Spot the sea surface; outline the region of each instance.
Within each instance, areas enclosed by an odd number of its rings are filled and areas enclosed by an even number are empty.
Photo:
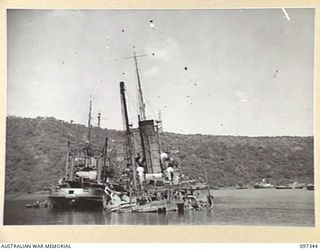
[[[172,211],[165,214],[149,213],[142,214],[132,213],[117,213],[107,214],[103,210],[93,211],[76,211],[72,210],[58,211],[48,208],[26,208],[25,205],[33,202],[32,199],[25,200],[20,195],[19,199],[7,200],[4,206],[4,225],[243,225],[266,226],[293,226],[314,227],[315,223],[314,198],[314,191],[294,189],[290,190],[264,189],[227,189],[225,190],[213,190],[211,191],[214,196],[214,208],[210,210],[205,209],[197,211],[187,211],[183,214]]]

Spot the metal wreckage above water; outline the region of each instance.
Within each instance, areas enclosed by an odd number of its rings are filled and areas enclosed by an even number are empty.
[[[206,183],[202,183],[190,179],[182,173],[177,158],[177,152],[163,152],[161,148],[159,128],[162,121],[150,120],[146,119],[145,109],[138,67],[137,56],[133,50],[133,57],[137,74],[139,103],[138,128],[140,139],[140,147],[142,152],[137,152],[133,132],[128,117],[125,86],[124,82],[120,82],[120,93],[126,140],[126,165],[123,169],[119,179],[112,174],[111,165],[107,166],[107,138],[102,149],[94,149],[90,142],[91,130],[91,101],[90,104],[88,126],[88,142],[79,150],[71,150],[69,142],[65,169],[65,177],[59,181],[59,185],[50,191],[49,198],[53,208],[68,208],[103,209],[107,212],[129,212],[144,213],[151,212],[164,213],[170,211],[183,212],[187,210],[202,209],[211,209],[213,205],[213,198]],[[204,195],[198,190],[207,190]]]

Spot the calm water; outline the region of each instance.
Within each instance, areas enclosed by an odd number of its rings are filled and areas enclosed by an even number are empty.
[[[24,205],[33,201],[14,200],[5,203],[4,221],[4,225],[56,225],[60,224],[73,225],[79,224],[92,225],[179,225],[268,225],[291,226],[314,226],[315,222],[314,205],[314,192],[305,190],[247,189],[249,190],[213,190],[215,204],[213,210],[188,211],[181,215],[176,212],[168,212],[165,214],[149,213],[145,214],[125,213],[117,214],[118,213],[107,214],[103,211],[56,211],[49,208],[42,208],[38,209],[28,208]]]

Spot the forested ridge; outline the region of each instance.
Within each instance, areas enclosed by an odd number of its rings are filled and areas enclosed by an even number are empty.
[[[306,183],[313,183],[313,137],[255,137],[200,135],[186,135],[163,132],[161,136],[161,145],[164,150],[179,150],[179,160],[182,171],[193,178],[198,178],[203,172],[201,168],[205,168],[208,174],[209,184],[213,186],[233,186],[245,184],[253,184],[268,176],[274,184],[291,182],[296,181]],[[70,141],[73,147],[85,144],[88,129],[82,124],[73,124],[50,117],[24,118],[9,116],[6,122],[6,140],[5,185],[7,193],[16,193],[37,191],[47,185],[54,184],[64,173],[67,142]],[[106,137],[108,137],[108,151],[111,165],[116,168],[124,163],[125,140],[123,131],[112,130],[92,127],[92,144],[102,148]],[[136,132],[136,145],[139,145],[139,137]]]

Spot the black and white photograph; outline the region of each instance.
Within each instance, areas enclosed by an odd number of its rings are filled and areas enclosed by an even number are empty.
[[[159,225],[164,226],[183,225],[308,227],[315,228],[315,212],[314,141],[314,96],[315,8],[286,8],[173,9],[28,9],[10,8],[6,10],[7,46],[4,204],[3,225]]]

